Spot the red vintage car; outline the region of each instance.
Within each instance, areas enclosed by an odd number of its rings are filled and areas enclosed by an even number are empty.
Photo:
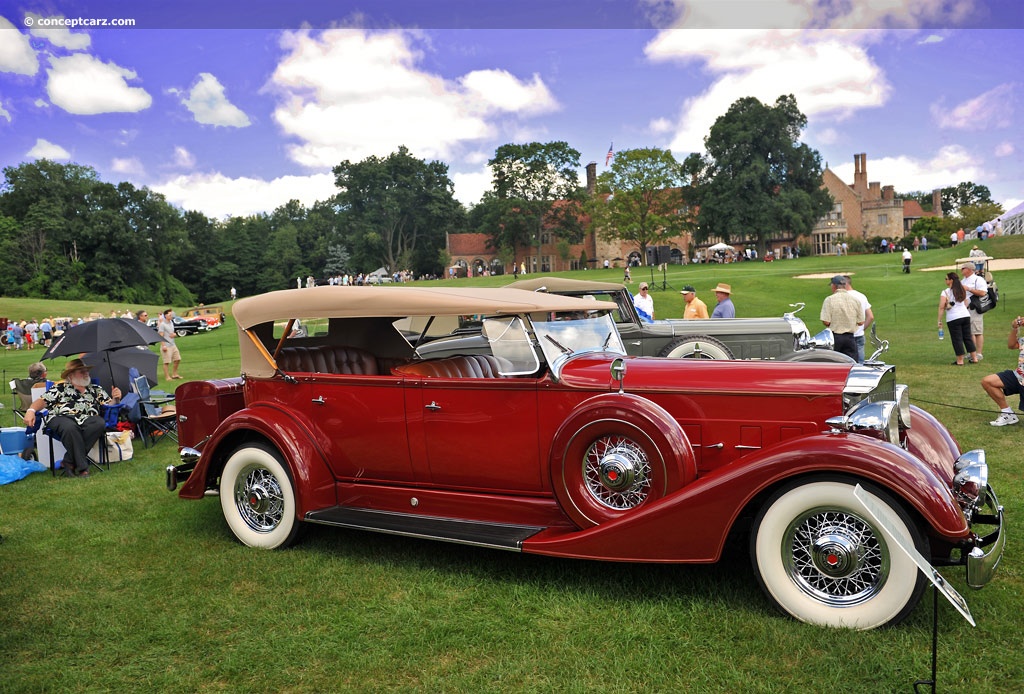
[[[242,543],[274,549],[292,543],[305,522],[332,525],[554,556],[628,562],[707,563],[719,560],[730,534],[747,536],[755,573],[771,601],[792,617],[816,624],[866,629],[898,622],[915,607],[927,582],[901,543],[941,566],[964,565],[969,586],[982,587],[992,578],[1006,542],[1001,508],[988,482],[984,451],[962,452],[948,431],[929,413],[912,406],[891,365],[687,360],[627,356],[606,302],[507,289],[324,286],[241,299],[232,307],[240,338],[242,377],[184,384],[176,392],[182,464],[167,469],[167,486],[189,500],[217,493],[227,524]],[[421,359],[416,348],[468,325],[487,336],[491,353]],[[855,495],[858,485],[885,517],[877,519]],[[303,322],[306,337],[292,338],[295,319]]]

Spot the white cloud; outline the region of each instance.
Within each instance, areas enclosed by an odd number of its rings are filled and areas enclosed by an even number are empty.
[[[284,176],[269,181],[253,178],[229,178],[219,173],[199,173],[179,176],[165,183],[151,186],[154,190],[163,194],[170,202],[188,210],[200,211],[210,217],[219,219],[229,216],[243,216],[271,211],[293,199],[297,199],[307,207],[338,193],[333,175],[328,173],[305,176]]]
[[[882,72],[863,48],[837,33],[827,35],[811,32],[779,31],[721,30],[712,32],[672,31],[660,33],[645,49],[648,58],[655,62],[678,61],[702,61],[716,79],[706,92],[686,100],[676,121],[670,147],[675,153],[702,151],[704,139],[716,119],[741,97],[752,96],[771,106],[781,95],[793,93],[800,109],[808,118],[815,116],[841,120],[859,109],[882,106],[891,90]]]
[[[114,158],[111,163],[111,170],[115,173],[132,176],[140,178],[145,176],[145,170],[143,165],[139,159],[135,157],[129,158]]]
[[[36,107],[43,109],[47,109],[51,106],[48,102],[41,98],[38,98],[33,102]]]
[[[194,168],[196,161],[194,155],[185,148],[181,146],[176,146],[174,149],[174,153],[172,163],[174,167],[179,168],[190,169]]]
[[[286,53],[266,87],[281,98],[273,117],[285,133],[301,141],[289,150],[292,160],[309,167],[333,166],[343,160],[360,160],[372,155],[384,156],[405,144],[416,157],[450,159],[455,151],[496,135],[500,127],[516,127],[516,123],[498,123],[500,116],[530,116],[558,109],[558,105],[539,75],[524,81],[503,70],[478,70],[451,81],[418,67],[422,59],[415,32],[368,32],[356,29],[332,29],[315,35],[308,31],[286,32],[281,41]]]
[[[481,170],[475,172],[459,173],[450,173],[454,188],[454,197],[468,207],[479,203],[484,193],[491,188],[493,177],[490,167],[485,165]]]
[[[91,37],[86,33],[78,32],[71,34],[69,27],[53,27],[39,28],[38,21],[42,16],[34,13],[26,13],[36,21],[35,26],[29,31],[32,35],[46,40],[56,46],[70,50],[83,50],[91,46]],[[47,18],[63,18],[63,15],[47,15]]]
[[[1013,102],[1015,84],[1004,83],[989,90],[950,109],[945,108],[941,101],[932,105],[931,112],[938,126],[944,128],[967,130],[985,130],[996,127],[1003,128],[1012,126]]]
[[[92,115],[111,112],[135,112],[148,108],[152,102],[152,98],[143,88],[131,87],[126,82],[138,78],[134,71],[109,63],[105,63],[91,55],[79,53],[65,57],[49,57],[51,67],[47,69],[48,78],[47,92],[51,102],[70,113],[82,115]]]
[[[26,156],[36,159],[67,160],[71,160],[71,155],[65,148],[41,138],[37,138],[35,145],[26,153]]]
[[[9,122],[12,120],[11,115],[3,106],[2,102],[0,102],[0,117],[5,118]]]
[[[1009,141],[1005,141],[1000,143],[995,147],[994,154],[997,157],[1004,157],[1011,156],[1015,151],[1015,147],[1013,143]]]
[[[935,34],[931,34],[917,42],[919,45],[939,43],[943,42],[945,38]]]
[[[941,148],[928,160],[903,156],[868,159],[868,178],[872,181],[878,181],[885,185],[893,185],[896,191],[903,193],[915,191],[929,191],[939,188],[954,186],[961,182],[990,180],[993,175],[983,167],[983,160],[961,145],[950,145]],[[830,167],[841,179],[849,183],[854,182],[854,165],[852,161],[846,164]]]
[[[251,124],[250,120],[244,112],[232,104],[226,97],[224,87],[212,73],[200,73],[197,83],[191,88],[187,99],[183,99],[182,103],[192,112],[197,122],[216,126],[237,127],[246,127]]]
[[[29,37],[16,28],[10,21],[0,15],[0,72],[7,72],[25,75],[35,75],[39,69],[39,63],[35,52],[31,46]]]

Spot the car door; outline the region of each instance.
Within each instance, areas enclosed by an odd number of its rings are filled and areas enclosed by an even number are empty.
[[[339,479],[373,482],[410,482],[414,480],[405,420],[405,402],[400,379],[393,376],[318,374],[308,377],[307,401],[301,404],[306,413],[308,424],[316,440],[325,452],[331,468]]]
[[[538,451],[537,405],[537,380],[533,378],[444,378],[415,376],[407,381],[408,426],[415,466],[428,474],[430,483],[451,488],[537,493],[544,488]]]

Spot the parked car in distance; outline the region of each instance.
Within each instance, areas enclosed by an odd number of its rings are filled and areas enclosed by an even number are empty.
[[[181,313],[181,317],[188,319],[204,320],[210,328],[220,327],[226,320],[226,315],[222,306],[204,306],[206,305],[186,309]]]
[[[585,297],[615,303],[613,317],[628,354],[636,356],[657,356],[678,358],[729,359],[772,359],[784,361],[807,361],[853,363],[849,357],[831,349],[831,333],[824,331],[821,335],[812,337],[806,325],[796,314],[803,306],[780,317],[691,320],[673,319],[643,322],[636,310],[630,292],[622,284],[549,277],[534,277],[511,283],[507,287],[578,297]],[[439,343],[422,347],[424,354],[437,355],[440,350],[456,354],[465,347]]]
[[[206,321],[197,319],[187,319],[177,316],[173,316],[172,320],[174,324],[175,333],[178,337],[182,337],[212,330]],[[152,318],[147,321],[147,325],[156,330],[160,319]]]
[[[217,495],[225,521],[238,540],[252,547],[281,548],[295,541],[303,524],[314,523],[566,558],[655,563],[710,563],[746,537],[754,573],[770,601],[793,618],[820,625],[865,629],[898,623],[916,606],[928,581],[904,547],[911,547],[934,565],[965,567],[968,586],[980,587],[992,580],[1006,541],[1002,509],[990,484],[984,450],[963,451],[938,419],[911,404],[893,365],[672,359],[627,356],[609,302],[505,288],[323,286],[243,298],[231,308],[239,330],[242,378],[187,382],[176,390],[181,461],[166,469],[167,487],[187,500]],[[425,359],[414,348],[437,326],[447,333],[468,321],[488,339],[489,353]],[[290,338],[297,319],[318,329]]]

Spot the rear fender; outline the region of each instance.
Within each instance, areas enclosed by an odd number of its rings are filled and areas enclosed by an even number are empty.
[[[926,522],[928,531],[952,542],[969,537],[970,530],[962,512],[948,489],[930,467],[899,447],[855,434],[819,434],[786,441],[760,452],[745,456],[737,464],[724,466],[672,494],[613,521],[569,535],[539,535],[523,542],[523,551],[558,556],[627,561],[658,562],[713,562],[719,559],[728,534],[745,510],[756,511],[756,499],[776,486],[794,478],[816,474],[838,474],[874,482],[900,498]]]
[[[262,404],[233,413],[219,426],[211,438],[202,448],[202,454],[194,470],[182,487],[179,497],[195,499],[202,498],[207,489],[216,489],[221,472],[228,457],[239,445],[257,440],[264,440],[280,452],[294,482],[297,514],[301,519],[307,511],[334,505],[336,501],[335,480],[327,464],[324,453],[304,424],[291,412],[269,405]]]

